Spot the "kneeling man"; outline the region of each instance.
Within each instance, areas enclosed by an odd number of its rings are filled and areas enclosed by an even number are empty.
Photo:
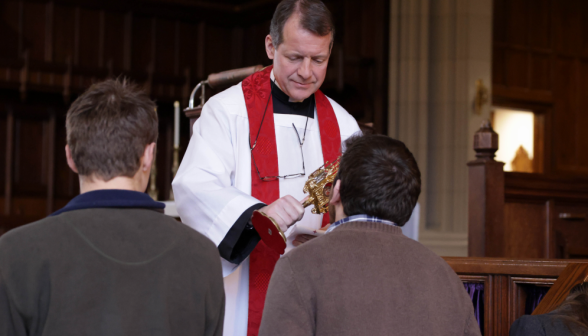
[[[259,335],[275,336],[320,335],[481,335],[474,315],[473,306],[460,280],[446,262],[419,243],[402,235],[401,228],[409,219],[420,193],[420,172],[413,156],[402,142],[379,134],[351,138],[345,143],[346,149],[341,159],[339,172],[331,194],[330,211],[333,223],[324,236],[305,243],[279,260],[270,281]]]
[[[0,335],[222,335],[225,302],[221,266],[216,246],[201,234],[161,213],[165,204],[154,201],[145,193],[153,161],[158,132],[158,119],[154,104],[147,95],[123,81],[108,80],[93,86],[73,103],[68,112],[66,121],[67,137],[66,156],[70,168],[79,175],[81,194],[50,217],[8,232],[0,238]]]

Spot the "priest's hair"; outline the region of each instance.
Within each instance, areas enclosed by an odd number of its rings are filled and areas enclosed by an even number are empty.
[[[348,216],[363,214],[389,220],[400,226],[404,225],[409,219],[416,204],[421,191],[421,178],[420,171],[414,157],[403,142],[383,135],[360,135],[349,138],[344,144],[345,150],[340,162],[340,167],[337,179],[341,179],[340,194],[344,212]]]
[[[277,48],[283,41],[283,29],[288,19],[295,14],[299,14],[300,23],[303,28],[319,36],[325,36],[331,33],[331,47],[333,42],[335,30],[331,13],[322,1],[318,0],[283,0],[278,5],[271,20],[270,29],[270,34],[274,47]]]

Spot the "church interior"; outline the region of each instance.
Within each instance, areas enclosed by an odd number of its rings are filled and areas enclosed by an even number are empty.
[[[521,315],[547,312],[561,302],[570,288],[588,278],[588,138],[584,132],[588,127],[588,99],[588,1],[577,0],[325,0],[335,19],[336,32],[323,92],[344,107],[367,131],[403,140],[418,161],[423,180],[416,221],[418,240],[447,261],[464,283],[472,299],[483,335],[506,335],[511,324]],[[231,78],[214,81],[210,75],[233,69],[272,64],[262,47],[277,0],[3,0],[0,7],[0,235],[16,227],[39,220],[59,209],[79,193],[78,176],[68,168],[65,156],[65,116],[70,103],[96,81],[123,76],[143,85],[158,106],[159,134],[156,163],[147,192],[156,199],[173,205],[171,182],[189,142],[192,124],[199,116],[199,103],[235,83]]]

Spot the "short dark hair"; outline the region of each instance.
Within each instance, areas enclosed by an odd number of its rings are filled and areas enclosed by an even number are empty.
[[[270,29],[270,34],[274,47],[278,47],[283,41],[283,30],[286,23],[289,18],[296,13],[300,14],[300,23],[303,28],[319,36],[325,36],[331,33],[331,46],[334,39],[335,29],[331,13],[322,1],[318,0],[283,0],[278,5],[271,20]]]
[[[345,150],[340,162],[340,167],[337,179],[341,179],[340,195],[346,216],[364,214],[392,221],[401,227],[409,220],[421,190],[420,172],[414,157],[403,142],[381,135],[363,135],[350,137],[344,144]]]
[[[124,79],[112,79],[93,85],[73,102],[67,113],[66,121],[67,143],[69,147],[78,172],[82,176],[95,176],[107,182],[117,176],[133,177],[140,167],[140,160],[147,145],[157,141],[158,133],[158,119],[155,103],[149,99],[148,95],[132,83]]]

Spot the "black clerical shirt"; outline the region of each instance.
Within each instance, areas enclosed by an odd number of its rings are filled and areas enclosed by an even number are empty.
[[[241,214],[241,215],[233,225],[218,247],[220,255],[228,261],[237,264],[241,263],[253,250],[260,240],[260,236],[249,222],[254,211],[266,206],[262,202],[254,205]],[[271,90],[274,113],[279,114],[287,114],[305,116],[309,118],[314,118],[315,99],[313,95],[301,102],[291,102],[289,97],[272,81]]]

